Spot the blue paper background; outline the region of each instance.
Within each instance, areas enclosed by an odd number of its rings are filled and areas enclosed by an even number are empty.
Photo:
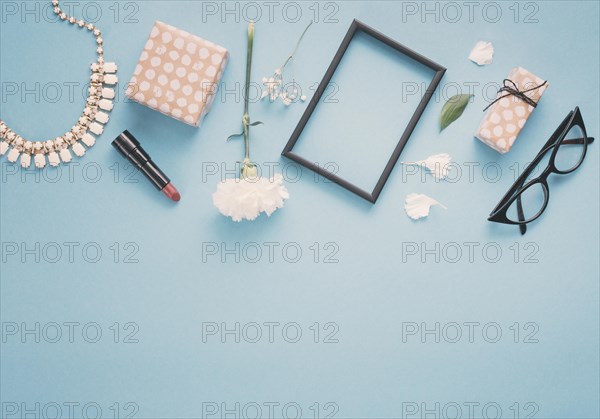
[[[546,212],[522,237],[516,228],[486,222],[487,215],[570,109],[580,105],[589,135],[599,136],[599,4],[593,1],[430,3],[408,2],[237,3],[181,1],[71,2],[78,16],[100,14],[107,59],[118,61],[121,93],[104,135],[77,165],[41,172],[19,170],[2,159],[1,206],[2,273],[0,294],[2,330],[0,384],[3,417],[85,417],[105,417],[168,418],[217,417],[251,417],[303,417],[426,417],[494,417],[599,418],[599,143],[591,144],[584,165],[571,176],[551,178],[551,199]],[[266,124],[252,130],[252,156],[258,163],[272,163],[285,174],[291,199],[270,218],[237,224],[219,215],[210,199],[222,174],[230,177],[243,153],[241,143],[223,141],[240,127],[246,48],[246,17],[256,16],[256,9],[263,13],[256,25],[253,78],[256,82],[279,66],[309,20],[316,19],[297,54],[296,77],[304,88],[319,82],[354,17],[449,68],[434,99],[427,108],[400,160],[411,161],[448,151],[457,163],[455,181],[440,183],[398,164],[375,206],[281,158],[280,153],[307,105],[251,104],[251,117]],[[94,55],[94,38],[64,23],[52,23],[48,2],[3,2],[0,35],[1,115],[7,123],[26,138],[58,136],[72,125],[83,108],[82,90]],[[122,93],[156,18],[228,47],[232,58],[213,109],[198,130],[123,99]],[[472,138],[487,100],[514,66],[523,66],[551,83],[512,150],[504,157]],[[139,175],[133,175],[109,142],[125,128],[134,133],[183,194],[179,205],[169,202]],[[473,85],[475,98],[458,121],[439,134],[438,116],[446,98]],[[448,211],[435,206],[428,220],[413,222],[404,215],[403,200],[411,192],[424,193],[447,205]],[[403,103],[376,102],[377,91],[399,86],[368,60],[354,59],[351,71],[372,73],[374,114]],[[492,66],[478,67],[465,58],[478,40],[492,41],[497,49]],[[348,138],[348,144],[373,141],[374,150],[386,146],[374,140],[391,126],[374,126],[372,138]],[[234,329],[237,322],[241,336],[202,333],[214,327]],[[378,166],[357,156],[354,170],[368,172]],[[319,131],[322,138],[335,138],[335,130],[324,123]],[[340,111],[355,92],[339,90]],[[470,340],[464,322],[473,322],[476,331]],[[270,343],[266,322],[272,322],[276,332]],[[255,322],[264,335],[254,344]],[[68,83],[75,83],[76,97],[69,98]],[[439,335],[419,333],[439,325]],[[303,332],[298,343],[291,343],[298,328]],[[457,322],[463,335],[454,344]],[[66,322],[75,323],[72,340]],[[402,335],[416,325],[417,335]],[[93,344],[96,329],[103,335]],[[57,323],[63,336],[55,338]],[[493,344],[498,328],[503,335]]]

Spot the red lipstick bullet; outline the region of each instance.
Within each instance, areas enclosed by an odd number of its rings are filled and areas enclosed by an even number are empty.
[[[138,140],[126,130],[111,143],[119,152],[122,155],[134,165],[160,190],[170,199],[175,202],[180,201],[181,195],[169,179],[155,164],[150,157],[141,146]]]
[[[170,199],[175,202],[179,202],[181,198],[180,194],[173,184],[169,182],[162,190],[163,193]]]

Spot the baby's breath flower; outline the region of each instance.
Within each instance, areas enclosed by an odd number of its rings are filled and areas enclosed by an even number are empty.
[[[265,87],[261,95],[261,99],[269,98],[270,102],[274,102],[280,99],[284,105],[288,106],[295,101],[299,100],[303,101],[307,100],[305,95],[299,96],[299,92],[293,73],[294,56],[305,34],[313,22],[311,21],[305,29],[299,39],[294,49],[281,67],[275,69],[273,74],[269,77],[263,77],[262,82]],[[285,83],[285,75],[287,67],[289,67],[292,74],[290,83]]]

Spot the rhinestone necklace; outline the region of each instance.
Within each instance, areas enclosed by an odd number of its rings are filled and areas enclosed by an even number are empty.
[[[8,151],[7,161],[14,163],[20,158],[20,163],[23,168],[29,168],[33,157],[36,168],[43,168],[46,164],[46,156],[51,166],[58,166],[60,162],[67,163],[73,159],[69,148],[79,157],[84,156],[86,149],[83,144],[89,148],[95,144],[96,137],[102,134],[105,125],[109,120],[108,112],[112,111],[115,94],[114,88],[108,87],[116,85],[118,81],[116,74],[117,64],[109,62],[105,63],[103,57],[104,51],[101,31],[92,24],[68,15],[62,11],[59,5],[59,0],[52,0],[53,11],[59,18],[89,31],[96,37],[98,60],[91,65],[91,75],[86,106],[76,125],[63,135],[46,141],[29,141],[12,131],[0,117],[0,155],[4,155]]]

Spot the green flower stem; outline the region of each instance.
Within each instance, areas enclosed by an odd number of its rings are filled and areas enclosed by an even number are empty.
[[[281,67],[280,67],[282,71],[292,59],[300,45],[300,44],[309,28],[313,23],[313,21],[311,21],[304,30],[297,42],[293,50],[284,63]]]
[[[244,131],[245,159],[244,162],[249,162],[249,132],[250,126],[249,105],[249,95],[251,70],[254,34],[254,22],[250,21],[248,28],[248,45],[247,58],[246,77],[245,86],[244,109],[244,114],[242,119]]]

